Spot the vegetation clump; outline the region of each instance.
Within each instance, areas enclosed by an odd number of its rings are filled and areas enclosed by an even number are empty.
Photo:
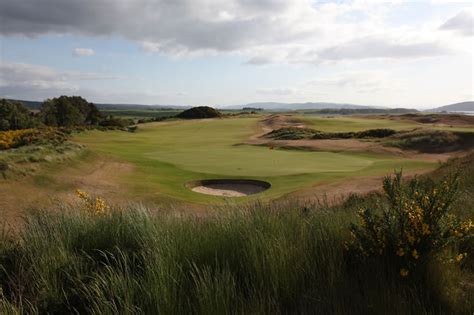
[[[58,128],[48,127],[46,128],[26,129],[18,130],[14,130],[4,131],[0,132],[0,150],[5,150],[31,144],[44,144],[49,143],[55,145],[61,144],[69,138],[70,131],[63,128]]]
[[[396,131],[391,129],[371,129],[363,131],[357,132],[324,132],[317,130],[309,128],[285,127],[271,131],[264,136],[266,137],[281,140],[315,139],[349,139],[354,138],[358,139],[373,138],[384,138],[389,137],[397,133]]]
[[[0,131],[11,130],[26,129],[36,127],[39,123],[33,113],[21,103],[4,99],[0,100]]]
[[[194,107],[184,111],[177,115],[178,118],[187,119],[196,119],[213,118],[217,118],[222,116],[222,114],[214,108],[206,106],[200,106],[198,107]]]
[[[474,137],[472,133],[468,132],[455,132],[439,130],[414,130],[409,132],[402,132],[392,137],[387,143],[387,145],[393,146],[405,149],[410,149],[422,152],[435,153],[456,151],[457,150],[467,150],[474,147]]]
[[[422,181],[417,178],[402,186],[402,177],[400,172],[393,177],[385,177],[383,187],[387,201],[375,208],[365,207],[359,210],[360,224],[353,224],[351,228],[353,238],[351,246],[364,257],[383,257],[392,261],[403,278],[409,275],[418,275],[431,255],[439,254],[450,245],[458,244],[474,239],[474,225],[471,220],[463,221],[450,213],[453,203],[457,198],[459,182],[457,176],[451,176],[437,183],[429,180]],[[457,252],[450,259],[460,262],[467,256],[467,252]]]

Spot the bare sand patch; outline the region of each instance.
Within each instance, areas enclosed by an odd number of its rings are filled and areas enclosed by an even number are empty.
[[[229,197],[241,197],[256,194],[264,191],[270,188],[271,184],[267,182],[257,180],[237,179],[212,179],[208,180],[195,181],[190,183],[189,182],[186,186],[195,192],[209,195]]]

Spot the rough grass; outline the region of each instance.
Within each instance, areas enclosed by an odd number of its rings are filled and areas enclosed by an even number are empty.
[[[420,152],[437,153],[444,152],[448,152],[460,150],[468,150],[474,147],[474,133],[462,132],[455,132],[439,130],[428,130],[419,129],[408,132],[403,132],[393,136],[391,138],[387,143],[387,145],[399,147],[405,149],[409,149],[416,150]]]
[[[28,175],[37,170],[42,163],[57,163],[61,161],[69,160],[74,158],[84,150],[83,146],[68,141],[58,144],[44,143],[46,144],[35,144],[13,149],[2,151],[0,158],[0,178],[7,178]]]
[[[266,134],[265,137],[274,139],[279,140],[288,140],[311,139],[360,139],[383,138],[391,136],[396,134],[396,130],[384,128],[376,129],[370,129],[361,131],[351,132],[324,132],[317,130],[309,128],[283,127],[272,131]]]
[[[80,205],[65,207],[58,212],[32,212],[26,218],[26,226],[17,234],[0,234],[0,313],[39,313],[62,314],[66,313],[123,314],[212,314],[235,313],[282,314],[293,313],[352,314],[437,314],[469,313],[472,309],[472,284],[462,285],[472,279],[472,271],[458,264],[440,264],[438,258],[450,253],[438,253],[416,277],[401,278],[391,261],[381,257],[374,260],[357,261],[346,251],[345,244],[350,238],[348,225],[355,220],[356,210],[363,206],[375,207],[382,201],[376,194],[365,198],[354,196],[340,207],[330,208],[322,204],[296,204],[292,202],[218,208],[212,216],[202,218],[153,214],[137,206],[114,211],[107,215],[93,216],[80,210]],[[472,216],[472,208],[466,208],[463,213]]]

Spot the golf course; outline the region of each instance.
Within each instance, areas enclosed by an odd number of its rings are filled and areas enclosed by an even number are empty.
[[[208,203],[222,201],[222,197],[203,195],[187,189],[186,182],[204,179],[226,178],[263,180],[271,183],[271,188],[259,194],[240,199],[240,201],[258,198],[273,199],[295,191],[322,183],[332,182],[343,179],[352,179],[363,176],[382,176],[396,169],[402,169],[407,172],[431,170],[436,167],[436,162],[413,158],[403,158],[386,154],[312,151],[276,148],[246,144],[246,140],[258,131],[258,124],[262,117],[243,118],[208,119],[188,121],[184,120],[143,124],[135,133],[91,131],[79,134],[72,140],[83,145],[95,153],[132,164],[135,171],[123,176],[122,180],[129,188],[130,193],[149,195],[160,195],[187,201]],[[366,129],[374,120],[359,120],[352,118],[353,125],[348,125],[347,120],[327,119],[324,127],[330,130],[351,130]],[[395,122],[389,124],[400,129],[413,127],[414,124]],[[381,124],[388,125],[383,120]]]

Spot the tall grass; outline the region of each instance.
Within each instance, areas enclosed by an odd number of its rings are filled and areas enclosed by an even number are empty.
[[[351,238],[349,224],[356,221],[356,211],[361,207],[375,206],[383,200],[378,196],[363,198],[355,196],[343,205],[331,208],[320,204],[302,205],[294,202],[221,207],[205,218],[152,213],[140,206],[131,206],[126,209],[116,209],[104,215],[92,215],[70,205],[58,211],[37,211],[27,214],[23,228],[17,233],[2,233],[0,239],[0,314],[39,313],[62,314],[66,313],[121,314],[222,314],[228,313],[273,314],[296,313],[347,314],[404,314],[469,313],[474,309],[472,285],[473,273],[459,264],[440,263],[438,259],[446,253],[435,254],[421,271],[424,277],[400,277],[396,264],[386,257],[362,261],[349,254],[345,246]]]

